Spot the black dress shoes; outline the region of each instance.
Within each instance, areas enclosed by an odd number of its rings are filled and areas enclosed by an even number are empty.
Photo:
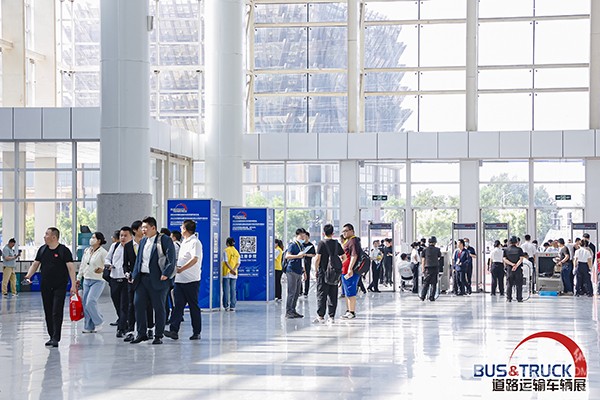
[[[158,337],[155,337],[153,341],[152,340],[152,345],[156,345],[163,344],[162,338]]]
[[[180,337],[178,337],[178,332],[170,331],[165,331],[163,335],[174,340],[176,340]]]
[[[199,340],[201,339],[200,334],[194,334],[188,339],[191,340]]]
[[[125,338],[124,341],[127,342],[132,342],[130,341],[134,340],[134,335],[132,333],[128,333]]]
[[[132,342],[129,343],[134,344],[141,343],[141,342],[149,340],[150,339],[146,336],[138,336],[134,339],[130,341]]]
[[[58,341],[51,339],[45,343],[45,346],[50,347],[58,347]]]

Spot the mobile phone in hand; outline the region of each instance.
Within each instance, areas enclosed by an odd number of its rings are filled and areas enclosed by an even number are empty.
[[[30,279],[29,279],[26,278],[21,281],[21,285],[27,286],[32,284],[30,283],[32,283]]]

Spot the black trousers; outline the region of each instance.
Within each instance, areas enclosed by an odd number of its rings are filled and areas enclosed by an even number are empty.
[[[336,313],[337,306],[338,300],[338,285],[331,285],[326,283],[324,278],[325,274],[325,271],[319,271],[317,279],[317,313],[320,317],[324,317],[326,312],[327,307],[327,312],[330,318],[334,318]]]
[[[496,288],[498,288],[500,295],[503,296],[504,294],[504,276],[505,276],[503,263],[496,262],[492,264],[491,271],[492,280],[491,287],[491,293],[495,295],[496,293]]]
[[[275,298],[278,299],[282,299],[282,285],[281,280],[283,275],[283,271],[281,270],[275,270]]]
[[[364,285],[363,280],[363,276],[361,275],[360,274],[357,285],[357,289],[363,292],[364,293],[368,292],[367,291]]]
[[[368,287],[368,289],[370,289],[376,292],[379,291],[378,285],[379,283],[380,268],[380,264],[375,261],[372,261],[371,266],[371,281]]]
[[[423,282],[423,287],[421,297],[424,299],[428,294],[431,285],[431,294],[429,297],[430,300],[435,300],[435,295],[437,284],[439,267],[435,266],[433,267],[426,267],[425,270]]]
[[[471,263],[466,266],[466,268],[464,272],[464,279],[463,284],[467,293],[470,294],[472,293],[472,277],[473,267],[472,263]]]
[[[303,293],[305,296],[308,295],[310,284],[310,278],[311,266],[309,265],[305,265],[306,276],[306,280],[303,283]]]
[[[419,280],[419,264],[417,263],[412,263],[411,265],[411,269],[413,274],[412,287],[412,293],[418,294],[419,292],[418,288]]]
[[[522,301],[523,277],[523,272],[521,267],[518,267],[516,271],[512,271],[512,267],[507,267],[507,273],[508,277],[507,282],[507,299],[512,301],[512,291],[514,286],[516,289],[516,295],[517,301]]]
[[[61,333],[64,311],[64,306],[66,295],[66,285],[58,287],[47,287],[42,284],[41,289],[41,293],[47,329],[50,338],[58,342],[61,340]]]
[[[136,316],[134,300],[135,296],[135,292],[132,285],[128,283],[128,292],[129,296],[128,303],[129,301],[127,318],[128,322],[128,326],[127,331],[131,332],[135,331]],[[148,328],[153,328],[154,326],[153,314],[152,305],[148,302],[146,309],[146,319]]]
[[[127,331],[128,323],[129,293],[128,294],[129,286],[126,279],[111,279],[109,283],[111,296],[112,301],[118,316],[117,325],[117,330],[123,332]]]
[[[588,264],[586,263],[579,262],[577,268],[577,273],[576,294],[586,294],[589,296],[593,296],[593,291],[590,272]]]
[[[453,270],[453,290],[454,294],[459,295],[457,294],[464,295],[465,293],[465,278],[466,274],[464,270],[462,268],[459,272],[457,269]]]
[[[157,290],[153,288],[150,276],[149,274],[141,274],[140,281],[136,289],[134,298],[137,327],[138,336],[146,336],[149,325],[147,318],[147,308],[150,303],[155,315],[155,338],[163,338],[164,329],[166,324],[165,311],[165,302],[168,286],[161,290]]]
[[[170,327],[170,331],[174,332],[178,332],[183,318],[184,310],[186,304],[189,305],[190,314],[193,332],[194,335],[199,335],[201,332],[201,312],[198,299],[199,295],[200,281],[194,281],[196,282],[182,283],[176,283],[173,292],[175,301],[171,317]]]
[[[391,260],[390,262],[384,263],[384,280],[386,284],[392,284],[392,265]]]

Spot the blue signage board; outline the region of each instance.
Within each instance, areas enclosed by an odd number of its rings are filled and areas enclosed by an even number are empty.
[[[274,299],[274,210],[266,208],[230,208],[230,235],[234,239],[240,254],[240,265],[238,273],[237,290],[237,299],[241,301],[268,301]]]
[[[205,199],[172,199],[167,201],[167,227],[171,230],[181,230],[181,225],[184,220],[190,219],[196,221],[196,233],[202,245],[203,250],[202,254],[201,277],[199,297],[199,304],[202,309],[220,308],[220,235],[221,204],[219,200]]]

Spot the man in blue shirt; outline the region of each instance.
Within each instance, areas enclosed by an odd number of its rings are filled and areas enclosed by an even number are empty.
[[[298,318],[303,318],[303,316],[296,311],[297,301],[302,289],[302,282],[306,277],[303,260],[305,254],[303,251],[303,244],[305,240],[305,230],[299,227],[296,231],[296,239],[289,244],[286,254],[286,258],[288,261],[286,269],[287,281],[287,291],[286,312],[285,317],[289,319]]]

